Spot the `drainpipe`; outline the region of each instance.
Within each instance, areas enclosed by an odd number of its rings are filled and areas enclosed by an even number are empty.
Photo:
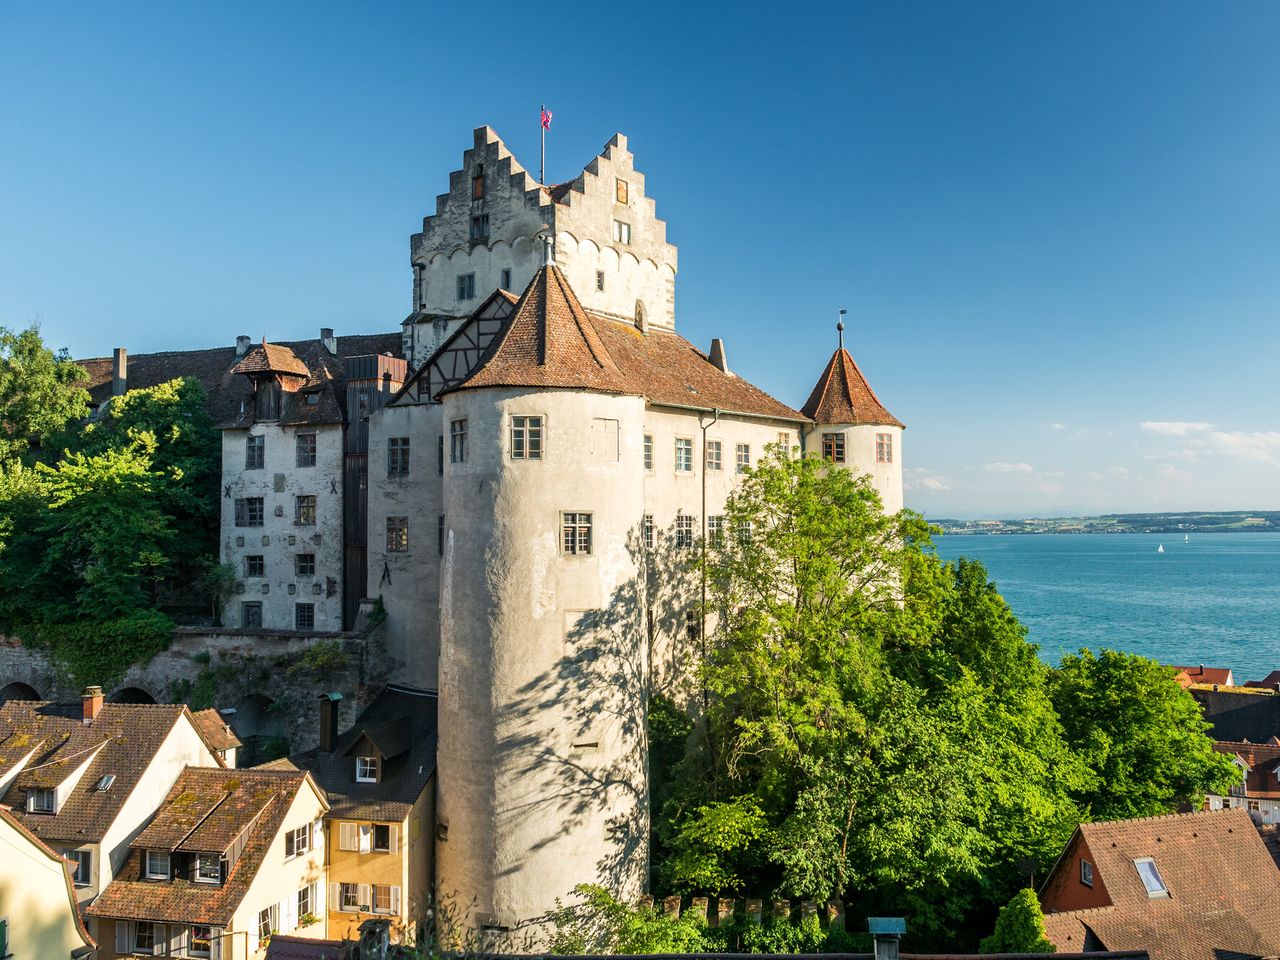
[[[707,573],[706,569],[708,524],[707,515],[707,430],[718,422],[721,412],[719,408],[711,410],[713,419],[703,424],[702,414],[699,414],[699,423],[701,428],[703,443],[702,447],[703,459],[701,474],[701,521],[702,533],[701,556],[702,561],[701,584],[701,619],[700,638],[702,658],[704,666],[707,656],[706,606],[707,600]],[[708,708],[708,693],[704,682],[702,692],[704,717]]]

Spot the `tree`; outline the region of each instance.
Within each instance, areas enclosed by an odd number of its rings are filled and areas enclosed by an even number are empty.
[[[1034,890],[1025,888],[1015,894],[1008,904],[1001,908],[992,934],[981,941],[980,953],[1056,953],[1056,948],[1046,935],[1043,914]]]
[[[45,346],[38,325],[16,332],[0,326],[0,461],[8,461],[26,454],[33,442],[39,444],[61,432],[69,423],[85,417],[89,409],[89,395],[82,385],[88,379],[85,371],[74,362],[65,348],[56,353]]]
[[[1173,812],[1184,803],[1198,809],[1206,792],[1225,793],[1239,778],[1229,758],[1214,751],[1208,724],[1194,698],[1174,680],[1173,670],[1145,657],[1109,650],[1097,655],[1086,649],[1074,656],[1067,656],[1051,674],[1050,689],[1069,744],[1094,774],[1088,787],[1077,791],[1077,799],[1089,819],[1102,820],[1135,818]]]

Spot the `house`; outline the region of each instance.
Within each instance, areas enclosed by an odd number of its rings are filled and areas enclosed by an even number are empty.
[[[91,956],[96,944],[82,922],[71,877],[72,863],[54,851],[23,825],[8,807],[0,806],[0,957],[35,958],[40,960]]]
[[[1039,892],[1048,936],[1059,952],[1146,949],[1153,960],[1219,960],[1223,957],[1274,957],[1280,954],[1280,872],[1247,813],[1239,808],[1079,825]]]
[[[86,912],[98,921],[101,960],[138,954],[241,960],[260,955],[269,937],[277,932],[323,937],[326,894],[322,819],[328,806],[310,776],[300,772],[187,768],[177,780],[145,829],[133,840],[125,867]]]
[[[1203,664],[1198,666],[1179,666],[1175,665],[1171,667],[1175,672],[1175,677],[1182,686],[1187,687],[1197,684],[1225,686],[1230,687],[1235,685],[1231,669],[1226,668],[1207,667]]]
[[[1245,687],[1259,688],[1271,691],[1280,690],[1280,670],[1273,670],[1261,680],[1249,681],[1245,683]]]
[[[101,687],[87,687],[79,705],[35,701],[9,701],[0,706],[0,798],[27,830],[74,863],[73,881],[80,904],[91,902],[112,880],[128,855],[129,846],[154,811],[157,803],[187,766],[222,768],[223,762],[205,738],[185,705],[105,703]]]
[[[329,891],[328,936],[353,939],[364,921],[387,918],[394,941],[413,940],[418,922],[428,910],[433,891],[435,771],[437,696],[430,692],[394,684],[387,686],[361,713],[350,730],[337,734],[337,707],[340,694],[330,694],[320,699],[320,747],[266,767],[293,767],[308,771],[322,789],[329,805],[326,822]]]
[[[1273,736],[1267,743],[1233,742],[1215,742],[1214,749],[1231,757],[1241,773],[1241,784],[1232,787],[1228,796],[1209,795],[1205,801],[1207,810],[1244,808],[1257,824],[1280,824],[1280,737]]]
[[[219,711],[213,707],[193,712],[193,718],[207,741],[228,768],[236,767],[237,750],[243,745]]]

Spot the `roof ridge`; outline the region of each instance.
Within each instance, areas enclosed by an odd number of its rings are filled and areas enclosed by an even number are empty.
[[[1153,815],[1145,817],[1127,818],[1122,818],[1111,820],[1086,822],[1079,825],[1081,829],[1088,827],[1106,826],[1116,824],[1130,824],[1171,819],[1188,819],[1194,817],[1218,816],[1223,814],[1246,813],[1241,809],[1233,808],[1229,810],[1197,810]]]

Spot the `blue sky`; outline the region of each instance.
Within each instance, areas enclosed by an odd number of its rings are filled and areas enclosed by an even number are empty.
[[[1280,425],[1276,421],[1280,321],[1280,5],[1262,2],[1009,3],[669,4],[8,3],[0,7],[0,325],[40,320],[47,339],[84,356],[229,344],[238,333],[288,340],[330,325],[342,333],[397,329],[410,304],[409,240],[481,123],[491,123],[526,165],[536,169],[538,102],[554,109],[547,179],[568,179],[618,130],[625,132],[680,255],[676,323],[700,347],[725,336],[732,367],[787,402],[799,406],[834,346],[835,310],[850,309],[847,343],[884,402],[906,423],[907,504],[937,517],[1169,509],[1280,508]]]

